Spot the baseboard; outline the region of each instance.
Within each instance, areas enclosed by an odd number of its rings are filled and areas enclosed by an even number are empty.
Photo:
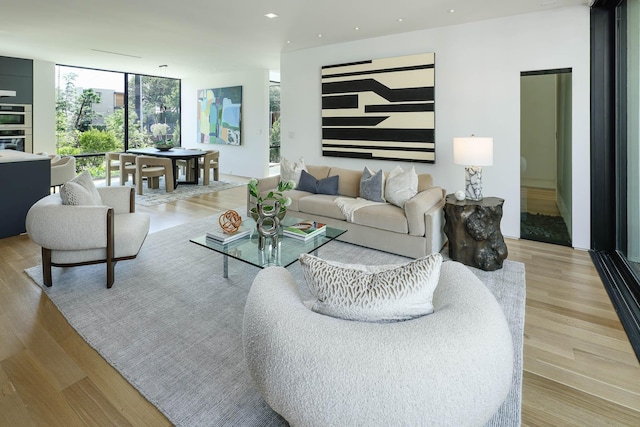
[[[552,180],[548,180],[535,178],[530,178],[522,177],[520,183],[521,186],[536,188],[551,189],[556,190],[556,182]]]
[[[612,254],[591,250],[590,254],[596,268],[602,280],[606,290],[622,324],[639,361],[640,361],[640,305],[638,295],[640,292],[640,284],[632,272],[626,260],[621,254],[617,253]]]

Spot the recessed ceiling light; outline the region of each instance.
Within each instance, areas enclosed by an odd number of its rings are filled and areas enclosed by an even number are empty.
[[[355,26],[357,27],[354,27],[354,30],[357,30],[355,31],[359,30],[359,27]]]
[[[322,34],[318,34],[319,39],[320,38],[324,36]]]
[[[286,44],[290,44],[291,42],[292,41],[288,40],[287,39]]]
[[[278,16],[278,15],[274,13],[268,13],[264,15],[266,17],[271,19],[279,17]]]
[[[456,11],[454,9],[450,9],[449,12],[449,13],[453,13]]]
[[[403,18],[399,18],[398,17],[397,22],[402,22],[403,20]]]

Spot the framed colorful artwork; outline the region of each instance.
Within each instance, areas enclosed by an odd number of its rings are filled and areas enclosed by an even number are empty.
[[[210,144],[218,144],[241,145],[241,126],[242,86],[235,86],[226,88],[204,89],[198,90],[198,131],[199,143]]]

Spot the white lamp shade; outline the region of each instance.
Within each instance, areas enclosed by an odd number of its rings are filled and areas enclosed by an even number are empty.
[[[453,139],[454,161],[455,164],[470,166],[491,166],[493,163],[493,138],[485,137],[457,137]]]

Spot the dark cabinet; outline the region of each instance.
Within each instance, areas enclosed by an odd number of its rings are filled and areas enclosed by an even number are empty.
[[[50,179],[51,169],[49,157],[9,150],[0,150],[0,179],[3,184],[0,188],[0,238],[17,235],[24,233],[26,229],[25,222],[26,215],[30,207],[37,201],[50,193]]]
[[[5,57],[0,57],[0,89],[16,91],[16,96],[4,97],[0,98],[0,103],[15,104],[33,104],[33,60]]]

